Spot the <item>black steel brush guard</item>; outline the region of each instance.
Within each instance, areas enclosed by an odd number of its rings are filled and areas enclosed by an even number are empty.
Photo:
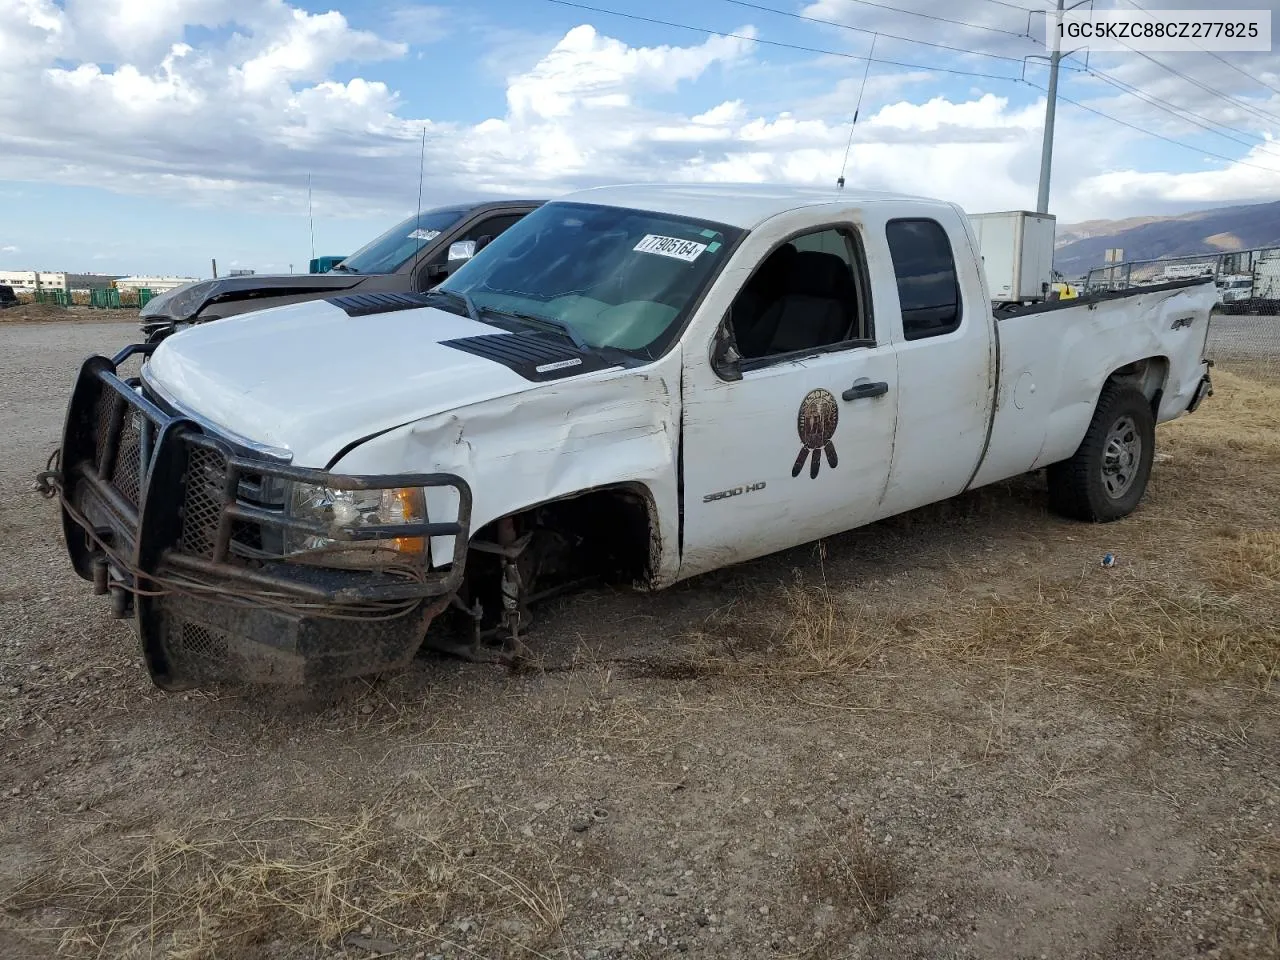
[[[118,367],[133,356],[151,354],[156,344],[134,344],[112,357],[92,356],[82,364],[67,411],[57,470],[46,476],[60,498],[65,545],[76,572],[112,598],[115,614],[134,618],[152,681],[165,690],[218,681],[299,683],[374,673],[405,665],[417,651],[429,622],[446,606],[461,582],[468,544],[472,491],[462,478],[452,474],[344,475],[294,466],[219,435],[179,411],[167,411],[142,392],[141,379],[120,377]],[[331,528],[289,516],[278,493],[289,483],[313,484],[335,490],[448,487],[457,492],[456,520],[367,527]],[[362,570],[325,567],[321,558],[286,557],[270,548],[287,534],[316,535],[358,548],[363,542],[393,538],[454,537],[452,563],[432,570],[426,555],[390,568]]]

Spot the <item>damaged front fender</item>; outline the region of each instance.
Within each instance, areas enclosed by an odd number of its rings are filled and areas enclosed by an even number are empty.
[[[655,587],[674,581],[679,565],[679,351],[642,370],[607,371],[600,374],[547,384],[518,394],[485,400],[399,427],[359,444],[334,464],[334,470],[378,473],[396,471],[415,465],[456,474],[466,480],[473,494],[472,530],[545,503],[608,487],[640,489],[648,502],[654,544],[650,567]],[[428,515],[446,515],[456,509],[448,490],[427,491]],[[447,563],[454,553],[453,538],[440,536],[431,543],[433,564]]]

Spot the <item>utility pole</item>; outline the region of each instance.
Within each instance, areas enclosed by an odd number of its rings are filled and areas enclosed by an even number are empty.
[[[1043,136],[1037,205],[1037,213],[1048,213],[1049,192],[1052,158],[1056,104],[1061,54],[1061,40],[1060,35],[1064,9],[1064,0],[1057,0],[1052,52],[1050,58],[1050,69]]]

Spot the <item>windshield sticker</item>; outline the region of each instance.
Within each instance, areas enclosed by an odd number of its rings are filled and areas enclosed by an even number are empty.
[[[694,262],[707,248],[706,244],[678,238],[658,235],[646,235],[632,250],[664,256],[688,262]]]
[[[437,230],[431,230],[417,229],[410,233],[407,238],[426,241],[428,242],[434,239],[440,235],[441,231]]]
[[[704,237],[709,239],[713,239],[719,235],[716,231],[709,229],[705,229],[700,232],[700,235]]]
[[[709,244],[706,251],[714,253],[719,249],[721,245],[719,241],[716,241]]]

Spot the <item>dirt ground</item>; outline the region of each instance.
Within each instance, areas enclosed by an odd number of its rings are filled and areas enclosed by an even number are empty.
[[[1280,954],[1280,385],[1216,370],[1217,392],[1195,416],[1161,427],[1154,483],[1136,515],[1105,527],[1068,523],[1045,512],[1041,477],[1018,479],[891,521],[649,595],[592,590],[544,609],[535,636],[540,662],[524,672],[422,656],[407,673],[349,687],[320,702],[256,693],[163,694],[148,682],[130,632],[66,565],[52,505],[26,489],[55,444],[73,372],[82,356],[126,343],[124,326],[79,324],[8,327],[0,368],[0,533],[6,546],[0,590],[0,957],[272,958],[886,958],[1259,958]]]
[[[92,323],[117,323],[128,322],[137,323],[139,311],[135,308],[107,309],[92,309],[86,306],[62,307],[54,304],[36,303],[27,303],[0,310],[0,323],[43,323],[63,321],[74,321]]]

